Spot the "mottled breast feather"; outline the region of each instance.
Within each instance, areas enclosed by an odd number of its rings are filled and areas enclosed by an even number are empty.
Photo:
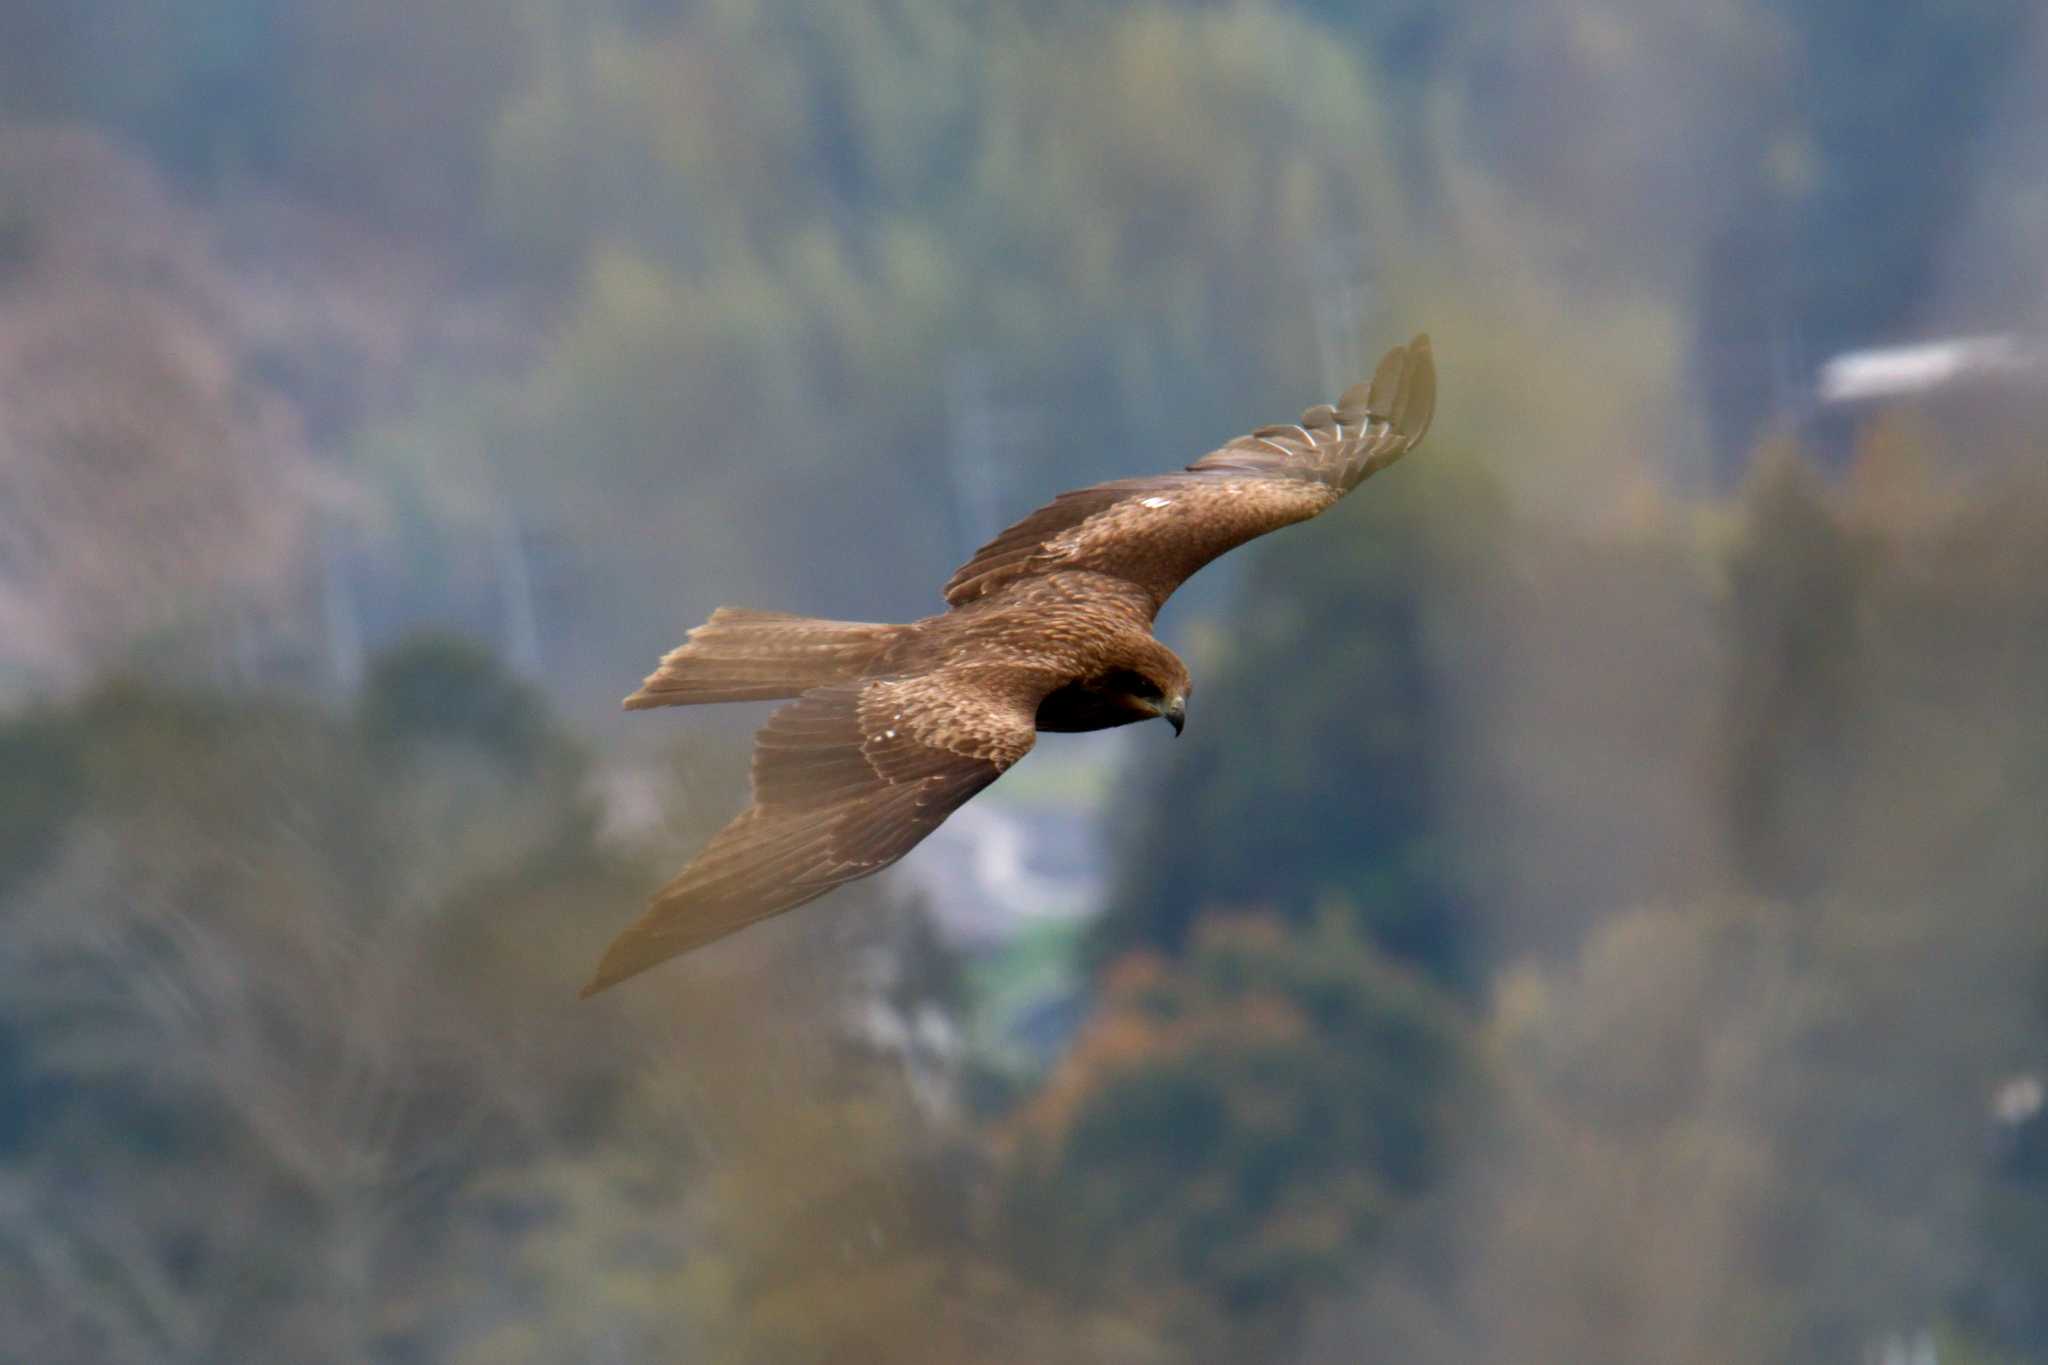
[[[1422,439],[1434,413],[1435,377],[1428,339],[1422,336],[1387,353],[1371,380],[1354,386],[1336,402],[1309,409],[1296,424],[1263,427],[1220,448],[1181,471],[1106,483],[1065,493],[997,536],[950,578],[945,599],[955,607],[978,601],[1022,579],[1064,570],[1087,570],[1119,577],[1144,589],[1156,610],[1187,577],[1216,557],[1261,534],[1315,516],[1375,472],[1397,460]]]

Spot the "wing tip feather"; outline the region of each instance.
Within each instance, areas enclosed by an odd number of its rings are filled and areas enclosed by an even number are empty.
[[[1406,448],[1420,443],[1433,421],[1436,393],[1436,381],[1432,343],[1427,333],[1419,333],[1407,344],[1390,348],[1382,357],[1369,381],[1354,386],[1339,399],[1339,411],[1363,410],[1387,421],[1390,427],[1404,438]]]
[[[623,953],[638,926],[636,924],[617,936],[607,948],[591,976],[578,991],[578,1000],[588,999],[655,965],[652,960],[630,965],[622,961]]]

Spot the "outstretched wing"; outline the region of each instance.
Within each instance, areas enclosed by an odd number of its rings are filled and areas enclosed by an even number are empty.
[[[1396,461],[1423,438],[1434,412],[1435,376],[1428,338],[1419,336],[1384,355],[1371,380],[1348,389],[1335,405],[1312,407],[1297,424],[1264,427],[1231,442],[1182,471],[1097,485],[1065,493],[1002,533],[953,574],[945,589],[947,602],[958,608],[1024,578],[1055,571],[1090,570],[1124,578],[1151,594],[1155,611],[1182,582],[1209,561],[1258,535],[1317,515],[1377,470]]]
[[[646,913],[611,944],[583,994],[588,995],[763,918],[786,911],[893,863],[1027,752],[1033,744],[1036,695],[994,670],[955,670],[814,689],[774,714],[757,736],[753,762],[754,803],[731,822],[653,901]]]

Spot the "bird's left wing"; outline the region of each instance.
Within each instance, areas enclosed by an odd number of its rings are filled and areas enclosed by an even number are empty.
[[[961,607],[1025,578],[1058,571],[1089,570],[1123,578],[1148,592],[1155,611],[1184,580],[1217,556],[1259,535],[1314,516],[1419,443],[1430,424],[1435,402],[1435,372],[1428,338],[1419,336],[1385,354],[1372,378],[1348,389],[1337,402],[1309,409],[1299,423],[1265,427],[1237,439],[1178,472],[1101,484],[1068,492],[1003,532],[954,573],[945,590],[948,604]]]
[[[584,996],[761,919],[795,908],[846,882],[870,875],[898,859],[1032,748],[1038,688],[1001,670],[959,669],[814,689],[776,712],[757,735],[753,761],[754,803],[725,827],[684,871],[656,895],[647,913],[610,944]]]

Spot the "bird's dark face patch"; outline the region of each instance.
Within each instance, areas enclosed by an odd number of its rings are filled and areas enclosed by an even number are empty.
[[[1172,681],[1155,678],[1134,670],[1113,668],[1103,674],[1066,685],[1047,696],[1039,705],[1036,720],[1038,730],[1053,732],[1079,732],[1097,730],[1170,716],[1184,705],[1184,690],[1174,691]]]
[[[1125,697],[1142,704],[1161,704],[1166,693],[1163,683],[1134,670],[1115,669],[1088,684],[1107,694]]]

